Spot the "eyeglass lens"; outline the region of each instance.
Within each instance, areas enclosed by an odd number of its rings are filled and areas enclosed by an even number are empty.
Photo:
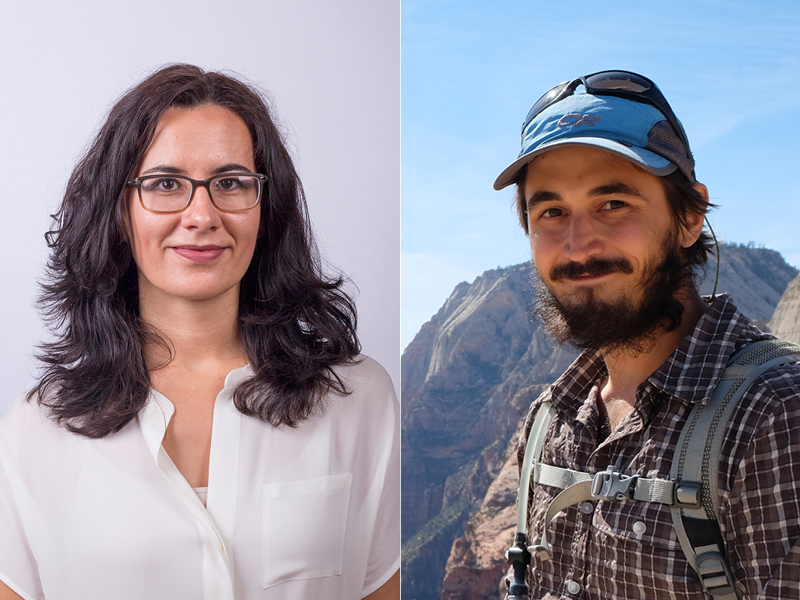
[[[194,182],[188,178],[177,176],[158,175],[139,178],[139,187],[142,204],[148,210],[156,212],[173,212],[182,210],[188,205],[192,197],[193,188],[202,186],[208,189],[212,202],[221,210],[243,210],[254,207],[259,202],[261,182],[257,176],[242,174],[225,174],[210,179],[205,187],[203,182]]]

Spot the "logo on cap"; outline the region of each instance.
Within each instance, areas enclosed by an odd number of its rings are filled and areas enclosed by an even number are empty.
[[[599,115],[588,114],[584,115],[579,113],[571,113],[565,115],[559,119],[557,125],[561,127],[578,127],[584,124],[590,127],[594,127],[596,123],[600,121],[602,117]]]

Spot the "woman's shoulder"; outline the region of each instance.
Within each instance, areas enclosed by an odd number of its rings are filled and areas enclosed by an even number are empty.
[[[333,371],[342,381],[351,396],[362,397],[382,397],[397,402],[392,381],[384,367],[375,360],[362,354],[357,356],[350,362],[333,367]]]
[[[11,404],[0,420],[0,445],[6,449],[18,451],[25,447],[36,447],[42,449],[52,446],[64,449],[75,442],[77,436],[57,424],[48,414],[46,410],[37,400],[35,396],[29,399],[24,392]]]
[[[399,406],[393,383],[385,369],[375,360],[365,355],[358,355],[352,362],[332,367],[333,373],[340,381],[348,393],[342,394],[334,390],[328,391],[324,403],[324,409],[318,416],[324,420],[331,419],[354,426],[364,422],[369,423],[398,418]]]
[[[37,401],[35,397],[28,399],[27,394],[21,393],[8,408],[0,420],[0,438],[4,439],[13,433],[20,434],[23,429],[33,428],[37,430],[41,428],[48,428],[49,424],[49,420],[44,411]]]

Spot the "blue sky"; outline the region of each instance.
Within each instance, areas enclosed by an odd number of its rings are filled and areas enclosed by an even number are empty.
[[[605,69],[630,69],[652,78],[664,92],[687,131],[696,160],[698,179],[708,186],[712,202],[719,205],[710,218],[717,235],[730,242],[753,243],[780,251],[789,263],[800,267],[800,150],[800,4],[788,1],[754,2],[750,0],[645,2],[628,0],[605,3],[577,0],[567,3],[526,1],[402,0],[402,309],[401,342],[404,348],[460,281],[471,281],[485,270],[529,260],[529,248],[511,210],[513,190],[492,191],[493,179],[519,153],[519,125],[535,99],[563,80]]]

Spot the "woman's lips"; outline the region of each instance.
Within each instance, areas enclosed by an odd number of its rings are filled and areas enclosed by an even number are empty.
[[[226,248],[217,246],[195,246],[185,245],[183,246],[172,247],[173,251],[180,256],[196,263],[206,263],[215,260],[225,252]]]

